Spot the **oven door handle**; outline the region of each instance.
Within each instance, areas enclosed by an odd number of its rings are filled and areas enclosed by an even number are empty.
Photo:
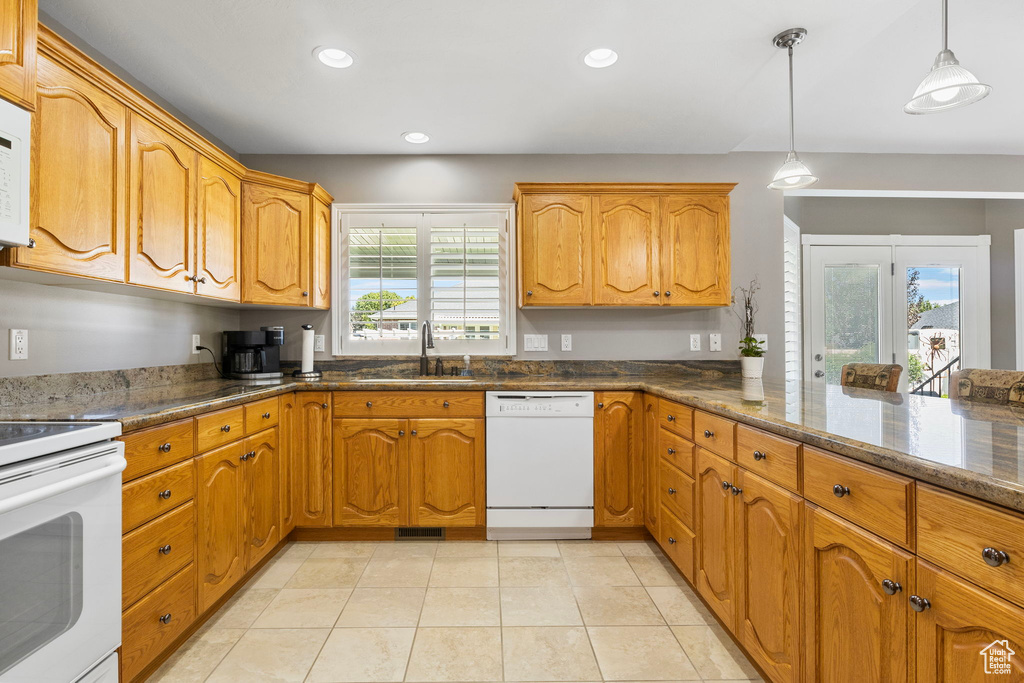
[[[60,495],[110,476],[117,475],[125,469],[127,463],[123,456],[118,456],[115,460],[100,468],[69,479],[38,488],[0,501],[0,515]]]

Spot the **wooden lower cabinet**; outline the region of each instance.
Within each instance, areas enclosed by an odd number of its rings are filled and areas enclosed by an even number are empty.
[[[735,633],[736,569],[736,549],[734,520],[736,505],[735,496],[732,490],[737,474],[736,466],[720,457],[702,449],[697,449],[696,482],[697,495],[697,519],[696,588],[722,622]]]
[[[658,440],[659,434],[659,398],[644,393],[643,398],[643,437],[644,499],[644,525],[653,536],[659,536],[658,517],[658,473],[660,458],[660,453]]]
[[[640,526],[644,524],[643,507],[643,416],[642,395],[638,392],[595,392],[594,447],[594,510],[595,526]]]
[[[383,526],[388,527],[408,525],[408,509],[402,502],[407,500],[408,472],[408,460],[405,453],[408,441],[406,420],[345,418],[334,421],[333,486],[333,519],[336,526]]]
[[[483,419],[411,419],[409,423],[410,440],[408,444],[409,480],[409,522],[415,526],[482,526],[485,522],[485,459]]]
[[[238,582],[245,571],[245,548],[243,502],[245,496],[244,465],[245,443],[238,441],[195,458],[197,490],[196,494],[198,534],[197,560],[198,570],[198,601],[200,611],[205,611]]]
[[[328,527],[332,525],[331,503],[332,499],[332,483],[331,392],[296,392],[296,412],[292,435],[292,458],[295,504],[295,525],[306,527]]]
[[[806,531],[804,615],[806,681],[874,681],[885,683],[909,680],[912,675],[910,608],[907,597],[914,592],[913,575],[913,556],[885,540],[815,506],[808,504]],[[892,595],[887,594],[885,580],[900,585]]]
[[[158,656],[189,628],[197,616],[195,591],[196,569],[194,564],[190,564],[122,614],[122,642],[120,653],[121,681],[132,681]]]
[[[295,491],[297,486],[295,477],[297,469],[295,462],[299,449],[295,443],[298,400],[295,392],[280,396],[278,424],[279,444],[278,453],[280,522],[282,538],[288,535],[296,525]]]
[[[244,505],[245,516],[245,570],[254,566],[277,545],[281,537],[279,499],[278,428],[270,428],[246,439],[244,448],[246,477]]]

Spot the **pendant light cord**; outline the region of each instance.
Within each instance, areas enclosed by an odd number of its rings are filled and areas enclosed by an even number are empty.
[[[789,70],[789,86],[790,124],[790,151],[795,152],[794,117],[794,87],[793,64],[793,48],[791,44],[788,48]]]
[[[948,4],[947,0],[942,0],[942,48],[943,52],[948,51]]]

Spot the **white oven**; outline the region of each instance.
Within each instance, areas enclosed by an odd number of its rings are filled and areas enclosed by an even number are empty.
[[[11,454],[47,442],[46,433],[33,439],[3,437],[5,425],[0,425],[0,681],[16,683],[66,683],[79,680],[116,681],[116,649],[120,643],[121,617],[121,473],[126,463],[121,442],[100,441],[12,462]],[[61,448],[73,442],[119,434],[120,426],[103,424],[79,429],[68,427],[50,438],[49,448]],[[113,678],[102,673],[113,670]]]
[[[0,246],[25,246],[30,244],[29,184],[30,180],[29,171],[31,135],[31,113],[0,98]]]

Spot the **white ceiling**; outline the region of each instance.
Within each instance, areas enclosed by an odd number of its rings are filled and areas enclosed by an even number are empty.
[[[964,65],[995,89],[988,99],[964,109],[931,116],[907,116],[901,111],[939,50],[940,0],[174,0],[40,0],[40,8],[240,153],[711,153],[787,149],[786,53],[770,45],[775,32],[795,25],[808,28],[808,40],[796,49],[797,147],[800,151],[1024,154],[1020,37],[1024,24],[1024,4],[1018,0],[951,0],[950,46]],[[311,56],[316,45],[341,47],[356,53],[356,65],[347,70],[329,70]],[[621,55],[616,65],[598,71],[582,65],[581,54],[599,45],[614,48]],[[399,135],[408,130],[427,131],[433,139],[426,145],[409,145]]]

